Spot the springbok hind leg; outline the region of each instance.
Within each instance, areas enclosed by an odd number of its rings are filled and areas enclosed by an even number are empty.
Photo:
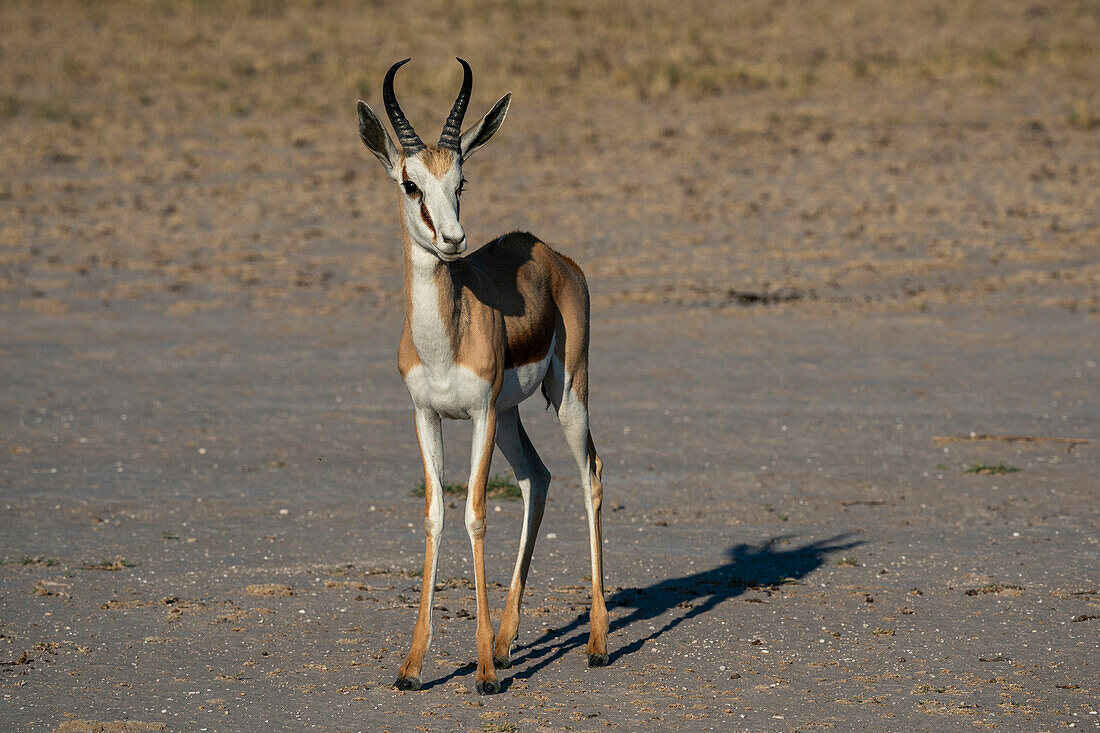
[[[589,666],[598,667],[606,665],[609,660],[606,643],[609,621],[604,599],[602,549],[602,462],[598,456],[589,429],[589,417],[586,403],[576,396],[567,379],[558,410],[559,421],[569,447],[579,468],[588,523],[591,561],[592,595],[590,618],[590,637],[586,648]]]
[[[496,443],[514,471],[524,502],[524,514],[517,560],[511,581],[507,600],[495,639],[493,661],[496,668],[507,668],[510,664],[510,651],[518,632],[520,607],[536,539],[543,515],[550,478],[549,473],[524,430],[517,405],[498,414]]]

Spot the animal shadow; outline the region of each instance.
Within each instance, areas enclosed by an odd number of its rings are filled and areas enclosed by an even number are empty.
[[[632,609],[629,613],[614,619],[609,626],[612,634],[637,624],[653,620],[681,607],[685,612],[674,616],[650,633],[610,652],[610,663],[636,652],[649,642],[682,624],[710,611],[723,602],[740,596],[750,589],[765,590],[799,580],[823,565],[828,555],[860,545],[863,541],[849,541],[850,534],[840,535],[787,549],[779,547],[789,538],[782,536],[771,538],[759,545],[735,544],[726,551],[727,561],[718,567],[684,576],[664,579],[645,587],[625,588],[607,597],[608,609],[623,608]],[[550,630],[531,642],[518,648],[513,666],[538,661],[515,673],[504,684],[517,679],[527,679],[566,654],[587,644],[588,613],[582,613],[564,627]]]

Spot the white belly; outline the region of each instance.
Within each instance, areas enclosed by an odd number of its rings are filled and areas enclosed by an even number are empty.
[[[466,367],[453,363],[432,368],[425,364],[420,364],[409,371],[405,377],[406,386],[414,403],[418,406],[427,407],[450,419],[468,419],[471,415],[484,411],[491,396],[491,384]],[[537,391],[545,376],[554,352],[554,338],[543,360],[505,370],[502,380],[502,387],[495,406],[498,411],[515,406]]]
[[[445,369],[430,370],[423,364],[415,367],[406,374],[405,382],[414,404],[420,407],[428,407],[443,416],[452,419],[468,419],[473,414],[486,411],[491,394],[491,384],[480,377],[470,369],[459,365],[453,365]]]
[[[544,378],[554,352],[556,339],[552,339],[546,355],[541,361],[533,362],[511,369],[504,370],[502,387],[496,403],[497,410],[503,410],[515,406],[530,396],[538,389]]]

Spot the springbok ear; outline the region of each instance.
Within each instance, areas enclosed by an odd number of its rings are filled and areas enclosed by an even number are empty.
[[[395,167],[399,158],[397,149],[379,119],[366,103],[359,99],[357,105],[359,133],[364,144],[379,160],[390,177],[395,178]]]
[[[505,119],[510,104],[511,94],[510,92],[501,98],[483,118],[461,135],[460,142],[460,147],[463,160],[467,159],[477,150],[489,141],[499,128]]]

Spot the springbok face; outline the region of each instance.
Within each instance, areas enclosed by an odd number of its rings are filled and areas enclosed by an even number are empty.
[[[410,60],[406,59],[391,66],[384,79],[383,98],[387,113],[401,146],[399,151],[376,115],[361,99],[357,104],[360,136],[367,148],[379,159],[387,173],[397,184],[404,225],[414,243],[446,262],[457,260],[467,247],[465,233],[459,221],[459,200],[463,183],[462,166],[465,160],[488,141],[499,128],[505,117],[510,103],[510,93],[501,98],[479,122],[462,134],[461,125],[469,101],[472,84],[472,72],[466,61],[459,59],[464,75],[462,86],[436,146],[425,145],[405,117],[394,95],[393,80],[398,68]]]

